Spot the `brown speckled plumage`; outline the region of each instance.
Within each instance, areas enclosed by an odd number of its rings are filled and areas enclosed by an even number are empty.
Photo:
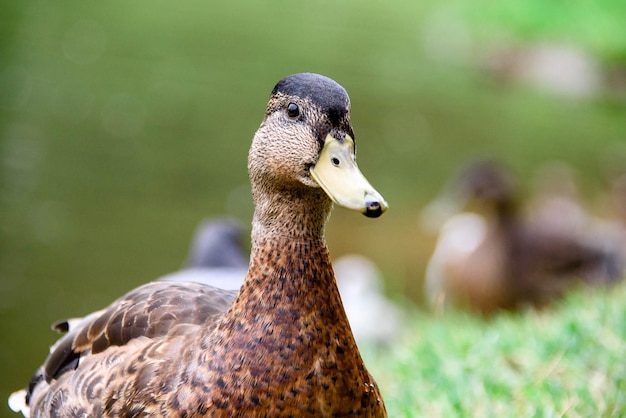
[[[378,388],[363,364],[340,299],[324,237],[324,226],[332,208],[331,198],[309,177],[309,170],[317,161],[327,135],[339,138],[353,135],[349,119],[349,99],[343,88],[331,80],[318,75],[300,74],[281,81],[272,92],[265,117],[253,140],[248,165],[255,205],[250,268],[239,294],[196,283],[153,282],[132,291],[103,310],[69,326],[69,332],[56,346],[29,388],[31,416],[166,416],[170,417],[331,416],[385,417],[386,413]],[[301,112],[294,118],[285,111],[289,103],[297,103]]]

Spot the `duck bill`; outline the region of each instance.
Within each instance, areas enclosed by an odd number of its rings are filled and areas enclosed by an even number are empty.
[[[318,161],[310,170],[310,175],[337,205],[360,212],[369,217],[379,217],[389,207],[384,199],[369,183],[360,171],[356,163],[354,141],[348,134],[342,141],[329,134],[326,139]]]

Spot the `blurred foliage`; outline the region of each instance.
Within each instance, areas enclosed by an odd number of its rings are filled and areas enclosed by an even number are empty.
[[[321,2],[298,4],[283,1],[227,3],[209,3],[197,0],[180,3],[160,1],[59,3],[42,1],[4,2],[0,25],[0,331],[5,337],[0,345],[0,397],[25,384],[56,335],[46,331],[52,320],[84,314],[107,304],[124,291],[180,267],[195,225],[206,216],[228,213],[249,224],[252,211],[246,168],[247,150],[273,85],[283,76],[300,71],[320,72],[339,81],[350,92],[360,168],[392,206],[384,217],[373,221],[340,209],[334,212],[327,233],[333,256],[355,251],[370,256],[384,270],[390,294],[420,302],[423,265],[432,247],[433,238],[419,231],[418,210],[435,195],[458,165],[470,157],[485,154],[497,156],[526,180],[541,163],[559,158],[577,169],[585,196],[593,201],[602,193],[606,158],[623,152],[626,115],[624,104],[609,88],[586,100],[568,100],[520,85],[496,82],[479,63],[490,46],[546,39],[572,43],[586,49],[601,62],[626,65],[626,5],[623,1],[437,2]]]

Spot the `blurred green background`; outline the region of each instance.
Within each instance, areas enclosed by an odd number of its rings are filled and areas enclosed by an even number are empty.
[[[459,165],[472,156],[493,155],[508,165],[526,182],[544,162],[563,160],[575,168],[585,200],[596,209],[603,193],[608,166],[626,155],[626,3],[622,0],[588,1],[462,1],[392,2],[361,1],[296,3],[283,1],[222,3],[198,1],[152,1],[120,2],[3,2],[0,18],[0,286],[0,398],[25,385],[56,336],[48,327],[53,320],[82,315],[105,305],[125,291],[180,267],[196,224],[206,216],[231,214],[249,225],[252,212],[246,168],[247,151],[273,85],[284,76],[301,71],[319,72],[336,80],[350,92],[360,168],[391,205],[388,213],[377,221],[337,208],[326,233],[333,257],[354,251],[371,257],[383,270],[390,296],[420,305],[423,269],[434,239],[419,228],[419,210],[432,199]],[[548,67],[583,73],[575,87],[537,79],[523,70],[545,53],[563,59]]]

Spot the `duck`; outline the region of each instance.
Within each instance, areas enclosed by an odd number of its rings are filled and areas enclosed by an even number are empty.
[[[425,274],[425,293],[428,305],[438,313],[452,306],[488,316],[501,311],[517,310],[530,306],[541,308],[561,296],[570,288],[587,280],[594,280],[603,275],[613,276],[617,273],[609,267],[611,262],[603,248],[599,247],[596,241],[585,235],[563,234],[560,228],[546,228],[545,219],[535,221],[522,214],[521,193],[510,172],[502,165],[492,159],[481,159],[470,163],[460,171],[452,185],[453,192],[446,192],[443,197],[448,203],[432,203],[430,208],[459,207],[466,208],[449,217],[441,227],[433,252],[427,264]]]
[[[75,323],[57,343],[26,389],[11,396],[12,407],[21,407],[26,416],[166,416],[179,417],[342,416],[385,417],[387,413],[378,385],[366,368],[354,338],[340,298],[325,238],[325,225],[335,204],[376,219],[389,207],[380,193],[374,189],[356,166],[355,138],[350,119],[350,99],[345,89],[335,81],[319,74],[299,73],[281,79],[272,89],[261,125],[254,135],[248,156],[248,171],[255,209],[252,220],[250,264],[241,289],[227,290],[196,282],[156,281],[137,287],[104,308]]]
[[[197,226],[191,242],[188,254],[180,270],[162,276],[158,280],[164,281],[185,282],[196,282],[228,290],[238,290],[242,285],[248,270],[249,260],[249,255],[246,249],[244,227],[242,223],[235,218],[225,216],[206,219]]]
[[[581,277],[583,283],[592,286],[610,286],[623,279],[626,268],[626,234],[623,227],[618,220],[604,214],[598,215],[589,211],[586,207],[580,195],[577,178],[577,172],[572,166],[562,161],[551,161],[540,166],[536,171],[533,190],[527,205],[527,215],[536,227],[553,235],[558,235],[564,239],[577,240],[582,240],[603,254],[601,258],[602,262],[598,263],[596,269],[587,271]]]

